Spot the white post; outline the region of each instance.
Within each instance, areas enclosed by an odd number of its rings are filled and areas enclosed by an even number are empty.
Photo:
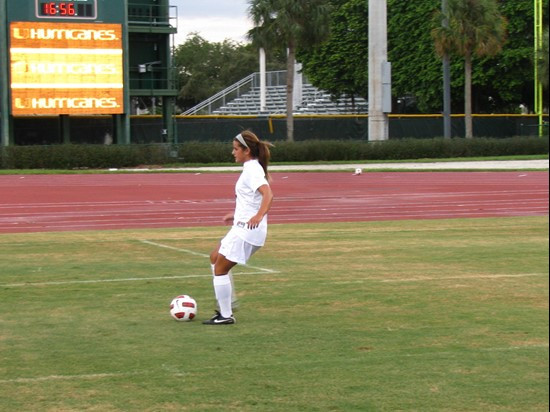
[[[260,77],[260,111],[263,112],[267,111],[266,102],[266,56],[264,47],[259,49]]]
[[[369,57],[368,68],[369,80],[368,103],[369,107],[368,128],[369,140],[388,140],[389,135],[388,128],[388,115],[385,113],[388,109],[388,94],[388,85],[387,39],[387,0],[368,0],[369,12]],[[386,107],[384,107],[384,100],[386,100]]]
[[[445,53],[442,58],[443,78],[443,121],[444,138],[451,139],[451,82],[450,63],[450,59],[447,53]],[[449,23],[447,17],[446,18],[448,9],[447,0],[442,0],[442,4],[441,7],[442,13],[445,17],[442,23],[443,27],[448,27]]]
[[[302,68],[302,64],[295,61],[294,66],[294,78],[293,101],[293,106],[295,110],[302,106],[303,86],[303,77],[301,72]]]

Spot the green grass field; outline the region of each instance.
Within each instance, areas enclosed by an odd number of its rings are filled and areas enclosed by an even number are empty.
[[[234,326],[204,326],[201,321],[211,316],[214,303],[209,264],[205,256],[225,232],[226,227],[178,229],[18,234],[0,235],[0,410],[9,411],[423,411],[548,411],[548,396],[548,217],[473,219],[291,225],[271,225],[268,243],[245,267],[237,267],[235,278],[241,304]],[[199,302],[199,318],[186,324],[171,320],[167,309],[171,298],[186,292]]]

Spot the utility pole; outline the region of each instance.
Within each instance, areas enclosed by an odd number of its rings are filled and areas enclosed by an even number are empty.
[[[379,140],[388,140],[389,136],[388,117],[387,113],[391,113],[391,65],[387,60],[387,0],[368,0],[369,20],[369,35],[368,72],[369,80],[368,103],[369,107],[368,118],[368,137],[370,141]]]
[[[450,60],[448,54],[446,53],[442,56],[443,70],[443,112],[444,134],[444,139],[451,139],[451,89],[450,85],[451,81],[450,68]],[[447,16],[448,7],[447,6],[447,0],[442,0],[441,10],[444,17],[442,24],[444,28],[448,28],[449,24]]]

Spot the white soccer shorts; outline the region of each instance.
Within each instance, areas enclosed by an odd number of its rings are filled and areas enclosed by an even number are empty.
[[[232,228],[221,241],[219,252],[222,255],[228,260],[240,264],[245,264],[256,251],[262,247],[253,245],[241,239]]]

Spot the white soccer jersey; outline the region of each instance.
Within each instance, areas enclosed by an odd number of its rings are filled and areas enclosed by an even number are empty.
[[[243,163],[243,170],[236,184],[235,190],[236,194],[236,204],[234,216],[233,228],[241,239],[255,246],[263,246],[267,235],[267,214],[262,220],[259,226],[254,229],[249,229],[246,224],[258,211],[261,205],[262,200],[262,196],[258,189],[262,186],[268,184],[264,171],[257,159],[253,159]]]

